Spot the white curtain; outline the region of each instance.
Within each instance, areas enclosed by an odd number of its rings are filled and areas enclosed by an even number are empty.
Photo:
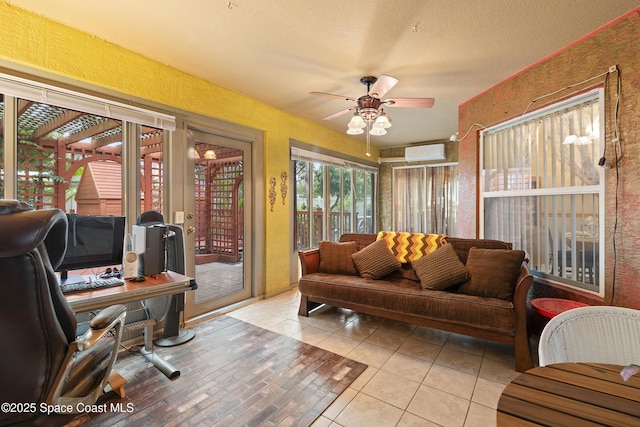
[[[393,168],[394,231],[399,231],[432,233],[438,233],[452,235],[457,234],[457,212],[458,198],[457,165],[449,166],[428,167],[424,166],[404,168]]]

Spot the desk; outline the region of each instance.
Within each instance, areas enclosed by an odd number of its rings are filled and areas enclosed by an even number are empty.
[[[497,426],[543,425],[548,426],[565,426],[569,427],[598,425],[617,426],[640,426],[640,378],[637,374],[625,382],[620,375],[622,366],[588,363],[562,363],[531,369],[515,378],[504,390],[498,403],[497,411]]]
[[[75,313],[85,312],[117,304],[124,304],[145,299],[184,292],[194,289],[191,278],[178,273],[168,271],[152,276],[147,276],[144,282],[133,282],[125,280],[125,285],[65,295],[67,301]],[[180,372],[161,358],[153,353],[153,328],[156,320],[144,321],[145,335],[144,345],[140,350],[141,354],[168,377],[173,378],[179,376]]]

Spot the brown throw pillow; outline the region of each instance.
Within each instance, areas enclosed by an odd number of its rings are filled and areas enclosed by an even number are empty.
[[[361,277],[372,279],[378,279],[400,268],[401,264],[388,248],[385,240],[378,240],[352,255],[353,261]]]
[[[468,257],[466,267],[472,277],[458,287],[458,292],[466,294],[508,300],[512,300],[517,278],[520,272],[525,256],[525,252],[521,250],[491,249],[486,249],[470,248]]]
[[[461,283],[469,279],[470,275],[466,267],[460,260],[451,244],[445,244],[434,251],[423,256],[411,262],[412,266],[420,280],[421,286],[425,289],[442,290],[454,285]]]
[[[319,244],[319,251],[320,259],[318,271],[322,273],[337,274],[354,275],[358,274],[351,257],[353,253],[357,252],[357,246],[356,242],[343,242],[343,243],[328,241],[321,241]]]

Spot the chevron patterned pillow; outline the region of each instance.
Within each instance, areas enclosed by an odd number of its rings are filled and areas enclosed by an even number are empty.
[[[446,243],[446,236],[442,234],[429,234],[402,232],[380,231],[377,236],[377,240],[385,240],[388,248],[395,256],[397,260],[403,263],[414,261],[429,253],[433,252],[438,248]]]

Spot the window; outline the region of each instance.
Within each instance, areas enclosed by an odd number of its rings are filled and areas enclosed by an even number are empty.
[[[446,234],[453,236],[457,235],[458,175],[458,165],[431,165],[427,166],[395,167],[392,174],[393,198],[393,230],[399,231]]]
[[[602,90],[594,90],[549,107],[483,131],[481,141],[481,230],[483,237],[512,242],[515,249],[525,249],[529,258],[529,268],[539,277],[600,294],[604,275],[603,261],[604,181],[602,169],[598,165],[602,150],[604,119]]]
[[[0,158],[0,191],[4,196],[28,202],[38,209],[53,207],[83,215],[109,214],[121,215],[125,212],[122,181],[123,143],[139,145],[139,172],[129,171],[140,183],[140,210],[162,210],[162,162],[163,142],[167,131],[176,128],[173,117],[8,75],[0,74],[0,98],[0,116],[4,117]],[[137,194],[131,202],[139,202]]]
[[[163,185],[163,158],[165,133],[162,129],[149,126],[139,126],[140,132],[136,132],[136,136],[140,141],[140,153],[139,153],[141,189],[141,212],[153,210],[163,213],[164,190]]]
[[[292,147],[292,158],[295,174],[295,226],[294,234],[295,250],[301,250],[316,247],[321,240],[337,241],[343,233],[353,232],[366,233],[374,233],[375,217],[375,186],[378,168],[350,162],[336,157],[323,155]]]

